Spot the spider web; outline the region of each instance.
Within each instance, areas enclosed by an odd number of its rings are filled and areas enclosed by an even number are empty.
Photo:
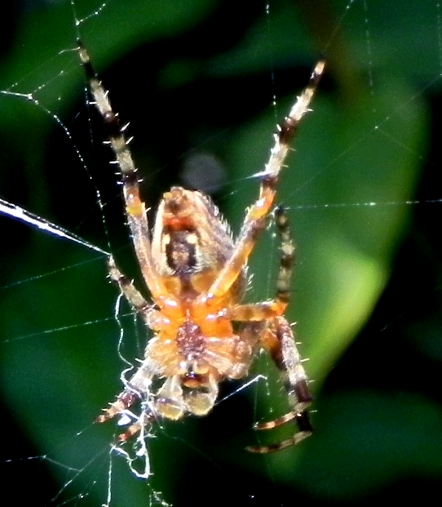
[[[205,503],[212,498],[240,504],[291,505],[294,499],[325,503],[344,498],[363,503],[382,497],[431,493],[440,479],[440,372],[441,346],[440,249],[436,232],[440,219],[440,151],[437,140],[442,64],[442,8],[439,2],[411,0],[390,6],[367,0],[316,2],[312,13],[309,2],[245,2],[241,13],[233,2],[185,1],[120,3],[80,0],[23,6],[23,11],[11,14],[11,32],[4,35],[0,89],[0,196],[85,240],[82,245],[2,217],[1,307],[2,319],[2,391],[7,442],[1,464],[3,476],[34,478],[39,488],[17,492],[17,502],[38,505],[135,505]],[[266,160],[275,123],[286,113],[295,93],[306,84],[311,67],[321,51],[327,55],[328,72],[298,135],[289,168],[282,173],[279,199],[288,206],[299,252],[289,319],[294,321],[315,387],[315,436],[298,448],[272,456],[248,456],[242,450],[254,438],[267,439],[250,431],[251,423],[284,413],[284,395],[269,362],[260,359],[250,379],[268,378],[225,399],[209,417],[156,428],[147,442],[153,475],[148,481],[137,480],[111,446],[115,425],[92,425],[101,408],[120,391],[121,358],[140,358],[145,337],[123,306],[114,319],[115,289],[107,283],[104,256],[87,245],[115,253],[125,273],[138,278],[121,212],[121,202],[98,119],[87,103],[84,80],[74,47],[79,33],[123,120],[130,120],[134,154],[144,180],[143,195],[148,203],[156,203],[162,191],[176,183],[211,191],[236,231],[257,190],[256,174]],[[273,296],[277,246],[270,229],[258,246],[252,260],[253,283],[247,296],[251,302]],[[278,441],[278,432],[268,435],[269,441]]]

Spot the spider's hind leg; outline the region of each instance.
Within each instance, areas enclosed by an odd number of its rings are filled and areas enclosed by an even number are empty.
[[[261,339],[261,345],[269,351],[282,376],[285,388],[289,397],[289,403],[293,407],[291,411],[280,417],[269,422],[258,423],[254,426],[254,430],[269,430],[291,421],[295,422],[297,426],[297,432],[290,438],[278,443],[264,446],[253,446],[247,447],[248,452],[265,453],[276,451],[298,443],[305,438],[311,435],[313,430],[309,419],[309,415],[307,410],[313,399],[308,386],[308,379],[302,364],[302,360],[298,351],[290,324],[282,317],[276,317],[269,325],[268,329]]]
[[[268,430],[282,425],[290,421],[296,422],[298,430],[292,437],[281,442],[266,446],[254,446],[246,448],[251,452],[266,453],[279,450],[297,443],[310,435],[313,431],[307,410],[313,399],[308,386],[308,379],[302,364],[302,360],[296,345],[295,338],[291,327],[285,317],[279,316],[268,321],[267,326],[261,334],[260,345],[269,351],[274,362],[280,371],[292,410],[281,417],[271,421],[256,424],[254,430]],[[292,274],[295,255],[295,248],[290,229],[286,210],[281,206],[276,206],[275,211],[275,223],[281,240],[279,268],[275,300],[284,308],[288,303],[290,298],[290,282]]]
[[[133,436],[141,432],[143,428],[150,425],[155,418],[155,413],[151,406],[142,401],[142,395],[140,394],[128,384],[123,392],[119,394],[116,401],[110,404],[94,421],[98,423],[103,423],[117,416],[124,417],[126,419],[120,419],[119,426],[126,426],[126,430],[119,434],[116,439],[119,442],[124,442],[128,440]],[[141,414],[137,417],[129,411],[132,406],[141,402],[142,408]]]

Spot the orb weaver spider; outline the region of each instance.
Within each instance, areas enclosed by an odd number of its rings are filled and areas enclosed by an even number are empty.
[[[152,231],[149,226],[145,206],[140,197],[137,173],[122,127],[109,102],[108,94],[94,72],[86,48],[79,42],[79,54],[87,76],[91,95],[108,131],[108,138],[121,174],[126,215],[138,263],[152,302],[148,302],[116,265],[112,256],[108,261],[110,278],[154,335],[148,342],[139,368],[125,384],[124,390],[96,420],[101,423],[118,416],[124,416],[133,405],[141,403],[141,413],[118,438],[122,443],[151,424],[157,416],[177,420],[188,414],[204,416],[212,409],[217,399],[220,382],[226,379],[240,379],[246,376],[258,349],[263,348],[268,351],[282,375],[292,409],[289,413],[275,420],[254,425],[257,430],[271,429],[294,419],[299,429],[291,438],[272,445],[247,447],[250,452],[265,453],[282,449],[299,442],[311,434],[312,430],[307,409],[312,400],[306,376],[290,325],[283,315],[288,304],[294,251],[286,213],[282,207],[276,207],[274,215],[281,242],[281,255],[275,298],[270,301],[248,304],[240,304],[247,282],[246,264],[248,259],[272,209],[280,171],[290,148],[290,143],[301,119],[307,112],[325,64],[322,60],[316,64],[307,87],[297,99],[275,136],[275,143],[265,168],[260,174],[260,191],[257,201],[248,209],[238,237],[234,240],[227,224],[210,198],[201,192],[174,187],[164,194],[158,207]]]

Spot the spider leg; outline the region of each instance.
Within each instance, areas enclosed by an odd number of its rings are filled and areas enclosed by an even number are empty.
[[[119,287],[121,292],[135,311],[144,317],[147,312],[151,309],[152,305],[147,302],[141,294],[124,274],[123,275],[116,265],[114,258],[111,255],[108,259],[108,264],[109,278]]]
[[[110,145],[115,155],[117,163],[121,173],[123,185],[123,193],[128,220],[128,224],[132,234],[133,243],[143,276],[153,299],[161,307],[176,307],[177,302],[174,298],[170,297],[162,279],[156,271],[154,267],[151,250],[150,232],[144,203],[140,200],[139,183],[136,168],[124,134],[125,127],[121,126],[118,116],[113,110],[108,97],[108,92],[104,88],[94,71],[88,54],[82,43],[78,40],[78,49],[80,58],[88,80],[90,92],[95,102],[96,107],[100,114],[107,129]]]
[[[99,423],[103,423],[116,416],[126,414],[130,407],[142,398],[140,395],[129,387],[125,387],[127,388],[120,394],[115,402],[111,404],[109,408],[103,410],[105,412],[96,418],[95,422]],[[155,414],[152,409],[145,407],[142,411],[140,416],[136,421],[129,425],[125,431],[117,436],[117,442],[124,442],[128,440],[133,436],[141,431],[143,427],[148,426],[155,418]]]
[[[308,388],[308,381],[291,327],[284,317],[274,315],[266,324],[265,328],[261,332],[260,344],[269,351],[283,378],[285,388],[289,397],[289,401],[293,408],[290,412],[275,420],[254,425],[256,430],[266,430],[274,428],[293,420],[297,423],[299,431],[292,437],[276,444],[265,446],[252,446],[247,448],[250,452],[263,453],[273,452],[298,443],[312,433],[312,429],[309,419],[307,408],[313,399]],[[275,301],[285,308],[289,301],[290,295],[290,282],[293,271],[295,249],[290,230],[287,214],[282,206],[277,206],[275,210],[275,222],[281,242],[279,270],[278,274]],[[236,309],[236,318],[241,312],[243,317],[250,321],[254,320],[258,317],[263,317],[265,312],[269,313],[267,320],[271,317],[271,311],[276,309],[273,301],[256,305],[243,305]]]
[[[116,265],[112,255],[108,259],[108,267],[110,280],[119,286],[121,292],[132,307],[144,320],[148,327],[154,329],[159,326],[164,317],[150,304],[146,301],[140,293],[124,274],[123,275]],[[126,384],[125,388],[118,396],[116,401],[112,403],[96,418],[95,422],[102,423],[108,421],[116,416],[125,414],[133,405],[143,400],[143,394],[146,383],[149,384],[151,375],[141,367]],[[138,420],[130,425],[126,430],[118,436],[117,440],[121,442],[126,441],[148,424],[154,419],[154,413],[152,409],[147,410],[144,408]]]
[[[311,435],[313,430],[309,418],[307,409],[313,399],[308,387],[308,378],[302,365],[302,361],[295,342],[293,333],[289,324],[284,317],[276,317],[268,326],[267,331],[262,334],[261,345],[269,351],[283,378],[285,388],[289,397],[289,402],[293,408],[289,413],[272,421],[256,424],[254,428],[258,430],[266,430],[274,428],[293,420],[298,425],[298,431],[290,438],[278,443],[265,446],[253,446],[247,447],[248,452],[265,453],[273,452],[298,443],[305,438]]]
[[[108,259],[108,265],[109,277],[111,281],[118,285],[121,292],[132,307],[143,319],[148,328],[155,330],[160,329],[161,327],[170,323],[168,319],[157,310],[155,308],[151,303],[147,302],[141,294],[135,287],[131,281],[123,274],[116,265],[114,259],[111,255]]]
[[[326,63],[321,59],[316,65],[312,73],[309,84],[297,99],[275,136],[275,144],[271,151],[269,160],[260,176],[261,180],[259,196],[257,201],[249,208],[232,254],[219,274],[209,289],[207,295],[201,297],[207,300],[222,297],[230,288],[239,275],[247,260],[257,240],[260,233],[265,226],[265,221],[273,204],[280,171],[290,149],[290,143],[302,118],[309,110],[309,106]],[[285,307],[284,303],[277,299],[276,304],[281,315]]]
[[[129,426],[126,431],[118,435],[117,440],[119,442],[125,442],[130,439],[135,435],[141,432],[143,428],[149,426],[155,418],[155,416],[153,412],[142,411],[141,415],[137,421]]]
[[[103,423],[107,421],[120,414],[122,414],[138,401],[141,397],[133,391],[126,388],[123,392],[119,394],[116,401],[111,403],[109,408],[103,409],[104,412],[98,416],[94,421],[98,423]]]
[[[128,412],[133,405],[140,403],[142,408],[140,417],[126,429],[127,430],[118,436],[117,440],[121,442],[125,441],[138,432],[143,427],[151,423],[156,417],[157,413],[154,407],[155,404],[153,395],[150,388],[152,381],[153,374],[149,361],[143,361],[141,365],[129,380],[124,379],[124,371],[122,375],[122,380],[125,386],[124,390],[118,395],[116,401],[110,403],[108,408],[103,409],[103,413],[98,416],[94,421],[98,423],[103,423],[117,416],[126,416],[133,420],[133,414]]]
[[[280,251],[280,259],[275,300],[252,304],[237,305],[232,312],[231,319],[237,321],[260,321],[267,320],[282,314],[288,304],[290,297],[290,284],[295,257],[295,247],[291,235],[288,219],[285,208],[279,204],[274,210],[275,218],[275,222],[281,242]]]
[[[280,250],[280,257],[276,291],[276,300],[280,306],[288,304],[290,297],[291,278],[293,273],[293,267],[295,260],[295,246],[291,235],[288,218],[286,210],[282,205],[277,205],[274,210],[276,227],[281,241]]]

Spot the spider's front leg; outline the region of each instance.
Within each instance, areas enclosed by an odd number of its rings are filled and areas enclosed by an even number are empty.
[[[118,286],[121,292],[132,307],[133,309],[145,319],[145,316],[149,311],[152,305],[149,304],[131,282],[117,267],[113,256],[110,256],[107,263],[110,280]]]
[[[116,158],[116,162],[120,170],[123,186],[123,194],[128,223],[132,236],[132,240],[141,271],[152,298],[159,307],[175,308],[177,300],[170,296],[162,278],[155,269],[151,248],[150,233],[145,206],[140,196],[139,182],[135,165],[124,132],[127,127],[120,124],[118,114],[113,111],[107,92],[93,69],[88,52],[79,40],[78,43],[78,50],[81,62],[84,68],[93,100],[106,128],[110,146]],[[116,282],[120,285],[123,293],[132,304],[131,297],[135,300],[139,299],[139,294],[135,294],[126,283],[120,284],[119,280],[115,277]]]
[[[276,189],[280,173],[290,149],[290,144],[304,115],[310,111],[309,106],[319,81],[323,73],[325,65],[324,60],[319,60],[313,71],[308,85],[297,99],[287,116],[279,127],[278,132],[275,136],[275,144],[271,150],[270,157],[263,171],[258,175],[261,179],[259,197],[248,211],[232,254],[208,291],[208,296],[201,296],[207,300],[221,297],[228,292],[232,285],[238,277],[254,247],[260,233],[264,229],[266,219],[272,208],[276,193]],[[286,305],[278,299],[274,304],[277,313],[282,314]]]
[[[295,421],[299,430],[290,438],[278,443],[266,446],[253,446],[247,447],[248,452],[265,453],[276,451],[298,443],[305,438],[311,435],[313,431],[307,410],[313,399],[308,386],[308,379],[302,364],[302,360],[296,345],[293,333],[290,325],[284,317],[275,317],[268,325],[262,334],[260,342],[263,347],[268,350],[272,358],[280,371],[289,398],[289,402],[293,409],[288,413],[281,417],[271,421],[254,425],[256,430],[266,430],[274,428],[293,420]]]
[[[111,255],[108,259],[108,268],[110,280],[119,287],[120,291],[133,309],[143,320],[149,329],[154,331],[164,326],[169,324],[169,320],[157,310],[153,304],[148,302],[136,288],[130,280],[120,271],[115,262],[114,258]]]

